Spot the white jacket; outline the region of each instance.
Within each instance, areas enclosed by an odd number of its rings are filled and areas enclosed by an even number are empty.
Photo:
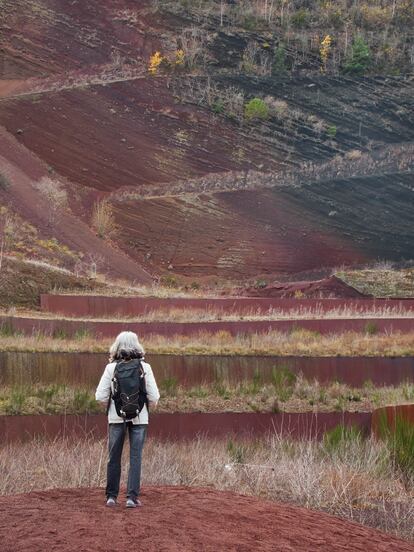
[[[116,364],[116,362],[113,362],[106,365],[104,372],[96,390],[95,397],[97,401],[106,402],[107,404],[112,388],[112,380]],[[160,397],[159,391],[150,365],[143,361],[141,361],[144,372],[148,400],[152,403],[157,403]],[[108,423],[123,423],[123,419],[118,416],[114,402],[111,398],[110,407],[108,414]],[[148,424],[148,410],[145,404],[141,412],[141,413],[132,420],[133,424]]]

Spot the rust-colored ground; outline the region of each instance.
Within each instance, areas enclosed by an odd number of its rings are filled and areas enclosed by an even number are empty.
[[[226,551],[249,552],[253,550],[275,552],[338,552],[342,551],[365,552],[403,552],[414,551],[414,545],[392,537],[381,532],[322,513],[234,494],[206,489],[192,489],[181,487],[147,487],[142,492],[143,508],[128,511],[123,505],[110,509],[104,506],[102,490],[56,490],[0,498],[0,534],[2,552],[41,552],[47,551],[72,552],[117,552],[131,549],[152,552]]]

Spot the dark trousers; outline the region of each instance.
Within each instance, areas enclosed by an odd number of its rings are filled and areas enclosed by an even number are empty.
[[[130,462],[127,489],[127,497],[134,499],[139,496],[140,488],[142,453],[147,430],[147,424],[139,424],[135,425],[128,421],[126,424],[120,423],[109,424],[109,435],[108,444],[109,458],[107,466],[107,476],[106,497],[118,497],[121,472],[121,460],[126,431],[129,433],[130,455]]]

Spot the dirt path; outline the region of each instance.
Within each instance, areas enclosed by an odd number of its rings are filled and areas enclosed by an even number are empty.
[[[0,498],[0,535],[2,552],[41,552],[47,551],[74,552],[119,552],[130,549],[150,552],[231,551],[238,552],[262,551],[275,552],[339,552],[343,551],[362,552],[414,552],[414,545],[369,528],[321,513],[225,492],[220,492],[208,489],[192,489],[181,487],[147,487],[142,494],[143,509],[127,510],[122,504],[115,509],[106,508],[103,503],[103,492],[99,489],[54,490]]]

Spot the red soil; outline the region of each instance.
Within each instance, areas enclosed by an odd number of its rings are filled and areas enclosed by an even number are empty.
[[[320,216],[306,212],[306,205],[299,205],[284,194],[283,189],[239,191],[196,196],[166,197],[136,201],[123,201],[115,204],[115,214],[120,228],[120,243],[131,256],[138,259],[145,256],[154,267],[172,268],[172,272],[187,276],[219,276],[233,279],[255,277],[260,274],[297,273],[322,267],[364,262],[369,258],[360,246],[341,233],[323,226]]]
[[[159,27],[163,25],[157,16],[149,11],[150,2],[143,0],[112,0],[108,3],[97,0],[80,1],[54,0],[44,0],[35,4],[17,0],[4,0],[2,4],[2,73],[5,78],[10,79],[49,75],[109,62],[113,59],[113,51],[117,52],[120,58],[132,63],[141,57],[147,57],[161,47]]]
[[[251,288],[246,291],[246,295],[256,297],[271,297],[290,298],[295,297],[299,292],[303,297],[310,298],[359,298],[368,297],[334,276],[316,281],[309,281],[286,283],[273,283],[261,289],[255,288]]]
[[[213,118],[209,112],[200,108],[178,103],[166,78],[142,78],[131,81],[42,94],[14,99],[6,99],[0,102],[0,122],[11,134],[20,128],[23,132],[17,137],[25,146],[54,168],[59,174],[82,186],[112,192],[120,188],[131,188],[137,191],[137,186],[163,183],[241,168],[254,168],[261,164],[266,168],[278,169],[281,164],[273,153],[255,138],[241,135],[238,126],[223,119]],[[234,143],[249,154],[243,162],[237,160],[234,155]]]
[[[128,511],[122,504],[110,510],[104,506],[103,489],[54,490],[0,498],[0,534],[2,552],[43,552],[47,550],[63,552],[78,550],[84,552],[119,552],[133,548],[154,552],[227,551],[248,552],[255,550],[274,552],[338,552],[342,551],[365,552],[414,552],[414,545],[378,531],[322,513],[236,494],[206,489],[179,487],[145,487],[142,493],[143,508]]]
[[[109,246],[104,240],[98,238],[86,223],[66,209],[61,209],[56,223],[52,225],[48,219],[50,208],[49,201],[32,185],[48,174],[46,167],[40,160],[19,143],[9,134],[0,128],[0,169],[10,183],[10,187],[5,191],[0,191],[0,201],[5,204],[9,204],[24,220],[28,221],[36,227],[42,237],[54,237],[60,242],[68,246],[72,251],[82,252],[87,260],[89,254],[93,254],[98,260],[98,271],[106,272],[115,277],[143,283],[148,283],[152,281],[151,276],[139,265],[122,252]]]

